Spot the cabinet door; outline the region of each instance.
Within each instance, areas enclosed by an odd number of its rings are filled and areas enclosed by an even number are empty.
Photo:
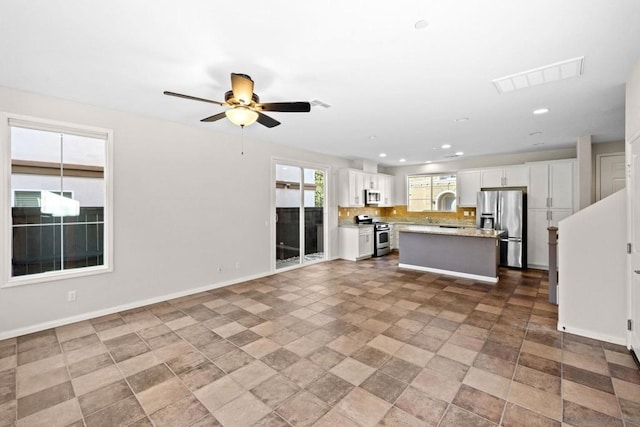
[[[378,186],[381,193],[381,201],[379,206],[383,207],[388,206],[393,206],[393,196],[392,192],[393,186],[393,176],[387,175],[378,175]]]
[[[547,163],[538,163],[529,165],[529,182],[527,196],[527,200],[528,208],[535,209],[547,209],[547,200],[549,188],[549,177],[548,179],[549,171],[548,173],[549,167]]]
[[[367,256],[373,254],[373,233],[368,233],[364,234],[359,234],[359,257]]]
[[[527,261],[529,267],[542,268],[548,268],[548,234],[547,227],[549,226],[548,213],[548,209],[528,209],[527,224]]]
[[[363,174],[364,178],[364,189],[371,190],[379,190],[379,184],[378,179],[379,179],[377,174],[365,174],[367,173]]]
[[[482,188],[492,188],[499,187],[503,186],[503,169],[487,169],[481,171],[481,178],[480,183]]]
[[[550,183],[549,187],[550,207],[554,209],[573,209],[574,189],[574,162],[560,162],[558,163],[551,163],[549,167]]]
[[[504,179],[503,181],[505,186],[514,187],[524,187],[528,186],[529,182],[529,167],[524,165],[512,166],[504,168]]]
[[[475,207],[477,203],[477,194],[480,190],[480,171],[462,171],[457,173],[456,182],[457,205],[461,207]]]
[[[364,206],[364,183],[365,181],[364,174],[356,171],[349,171],[349,200],[351,206]]]

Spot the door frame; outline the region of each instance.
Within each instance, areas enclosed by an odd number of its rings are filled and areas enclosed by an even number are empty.
[[[270,183],[270,270],[272,273],[288,271],[321,262],[329,261],[329,253],[328,248],[330,247],[328,222],[329,188],[331,184],[330,176],[331,168],[329,165],[282,157],[271,157],[270,174],[271,176]],[[314,169],[324,171],[324,191],[323,232],[324,250],[325,258],[317,261],[301,262],[296,265],[276,269],[276,194],[275,190],[276,176],[276,165],[285,164],[294,167],[299,167],[303,169]],[[300,226],[301,257],[304,257],[304,216]],[[304,213],[304,206],[301,206],[301,212]],[[302,179],[304,178],[304,174],[302,174]]]
[[[632,330],[627,330],[627,348],[640,357],[640,318],[635,318],[635,313],[640,313],[640,287],[637,285],[634,293],[634,280],[640,280],[634,277],[634,252],[640,249],[632,247],[630,253],[627,254],[627,295],[628,307],[627,305],[628,317],[632,323]],[[640,200],[635,200],[633,195],[634,191],[634,174],[640,174],[640,170],[634,170],[632,150],[634,144],[640,147],[640,130],[625,141],[625,157],[627,168],[626,174],[627,210],[627,223],[628,243],[633,244],[634,229],[633,218],[634,211],[640,210]],[[640,158],[637,163],[640,165]]]
[[[618,156],[625,156],[625,163],[629,164],[628,163],[624,152],[613,152],[609,153],[601,153],[596,155],[595,168],[595,201],[601,200],[601,176],[602,172],[601,167],[601,161],[603,157]]]

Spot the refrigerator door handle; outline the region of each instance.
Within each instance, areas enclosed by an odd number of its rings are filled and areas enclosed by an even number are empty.
[[[522,242],[522,238],[515,238],[509,237],[507,238],[500,238],[499,240],[502,242],[509,242],[520,243]]]

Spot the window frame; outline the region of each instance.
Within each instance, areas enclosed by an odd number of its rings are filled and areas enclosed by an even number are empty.
[[[0,186],[0,200],[2,200],[2,209],[0,209],[0,238],[1,242],[0,257],[0,288],[4,288],[48,282],[113,272],[113,131],[109,129],[24,115],[0,112],[0,147],[4,160],[0,166],[2,184]],[[12,226],[11,205],[13,194],[11,186],[11,121],[32,129],[105,138],[104,189],[105,193],[104,220],[104,249],[102,265],[46,272],[20,276],[12,276]]]
[[[444,176],[454,176],[456,179],[456,190],[457,190],[457,174],[454,172],[437,172],[433,173],[419,173],[411,174],[407,175],[406,182],[407,211],[407,212],[418,213],[453,213],[457,212],[457,191],[454,191],[456,203],[456,210],[438,210],[434,209],[430,210],[409,210],[410,204],[410,182],[412,177],[431,177],[431,185],[430,185],[432,193],[431,196],[431,200],[437,200],[433,196],[433,177]]]

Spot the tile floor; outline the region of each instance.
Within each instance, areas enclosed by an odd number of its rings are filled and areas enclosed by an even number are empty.
[[[556,332],[556,307],[547,303],[547,284],[544,272],[503,270],[496,286],[431,274],[399,270],[395,255],[356,263],[341,261],[327,262],[257,280],[0,342],[0,426],[21,426],[251,426],[393,426],[435,425],[444,426],[552,426],[557,425],[640,426],[640,372],[624,347]]]

